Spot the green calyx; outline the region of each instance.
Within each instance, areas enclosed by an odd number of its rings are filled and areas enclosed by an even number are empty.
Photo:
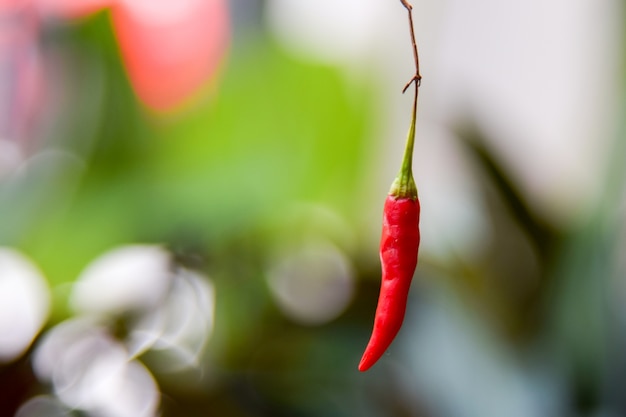
[[[409,198],[415,200],[418,196],[417,190],[412,172],[412,160],[415,135],[416,113],[417,85],[416,88],[416,97],[414,102],[413,111],[410,127],[408,134],[401,170],[392,184],[389,195],[399,198]]]

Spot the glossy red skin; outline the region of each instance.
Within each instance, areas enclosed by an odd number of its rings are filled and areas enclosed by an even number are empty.
[[[386,200],[384,207],[382,235],[380,245],[380,255],[382,267],[382,281],[372,334],[359,365],[359,371],[366,371],[377,362],[391,344],[401,327],[405,313],[409,289],[417,263],[420,238],[419,226],[420,206],[419,199],[399,198],[389,195]]]

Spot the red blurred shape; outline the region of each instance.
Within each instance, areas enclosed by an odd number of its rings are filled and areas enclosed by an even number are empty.
[[[217,71],[228,42],[229,32],[227,5],[224,0],[120,0],[112,10],[113,23],[130,80],[139,98],[150,107],[158,111],[165,111],[173,109],[184,103],[206,84]]]
[[[75,18],[89,14],[108,7],[111,11],[114,29],[120,46],[121,54],[134,90],[142,102],[157,111],[168,111],[177,108],[193,97],[216,73],[229,42],[229,24],[226,0],[36,0],[44,14]]]

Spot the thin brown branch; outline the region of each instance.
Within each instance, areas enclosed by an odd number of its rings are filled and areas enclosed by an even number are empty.
[[[409,24],[411,40],[415,65],[415,74],[404,87],[402,91],[404,93],[409,87],[413,83],[415,82],[416,90],[420,87],[422,78],[420,72],[419,63],[419,59],[417,46],[415,38],[413,18],[412,14],[413,6],[406,0],[400,0],[403,6],[407,9],[408,13]]]

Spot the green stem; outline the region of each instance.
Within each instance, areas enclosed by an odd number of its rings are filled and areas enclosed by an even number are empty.
[[[406,143],[401,170],[392,184],[389,194],[399,198],[409,198],[415,200],[418,196],[417,191],[412,172],[412,160],[414,145],[417,108],[417,103],[419,84],[419,79],[414,79],[415,85],[415,92],[414,97],[411,122]]]

